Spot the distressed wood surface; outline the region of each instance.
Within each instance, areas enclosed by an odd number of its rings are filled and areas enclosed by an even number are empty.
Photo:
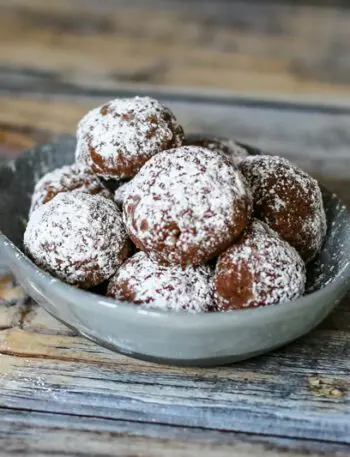
[[[80,417],[78,421],[75,415],[57,415],[48,413],[32,412],[30,424],[28,422],[28,411],[5,409],[0,417],[0,456],[13,456],[31,455],[38,457],[49,455],[65,456],[70,455],[86,456],[91,455],[104,457],[104,456],[187,457],[202,455],[206,457],[227,456],[252,457],[266,455],[273,457],[284,456],[288,457],[315,456],[328,456],[335,455],[339,457],[348,456],[347,446],[322,443],[322,452],[320,453],[318,444],[308,440],[293,441],[286,439],[205,430],[193,428],[171,427],[158,424],[145,424],[133,422]],[[17,438],[16,443],[13,439],[14,434]]]
[[[182,0],[152,0],[145,2],[141,0],[62,0],[58,1],[34,0],[0,0],[0,85],[5,90],[32,90],[41,92],[83,90],[101,88],[115,89],[122,85],[156,85],[204,87],[272,97],[287,93],[288,97],[304,98],[313,95],[322,101],[336,98],[340,102],[349,101],[350,73],[349,28],[350,10],[332,3],[327,6],[304,5],[299,2],[254,2],[215,0],[206,0],[186,2]]]
[[[342,314],[342,308],[348,308],[349,298],[317,330],[287,347],[260,358],[220,369],[186,369],[154,365],[117,355],[73,334],[57,323],[42,310],[31,304],[21,305],[8,327],[0,332],[0,359],[1,381],[0,407],[13,410],[24,410],[113,420],[213,429],[231,432],[245,432],[260,436],[287,437],[350,445],[350,376],[350,323],[348,313]],[[5,315],[10,308],[0,308]]]
[[[212,97],[197,96],[195,100],[189,100],[185,95],[174,97],[164,94],[160,98],[173,108],[178,118],[184,126],[186,131],[200,131],[235,138],[291,159],[325,183],[331,183],[330,188],[343,186],[347,190],[346,183],[349,179],[350,156],[349,152],[350,136],[350,110],[319,108],[313,106],[298,104],[275,104],[259,102],[255,103]],[[7,154],[13,156],[21,151],[23,142],[29,143],[37,140],[46,141],[61,134],[74,133],[76,124],[80,117],[89,109],[116,95],[126,93],[107,91],[100,95],[90,96],[64,96],[51,95],[44,98],[37,96],[0,96],[0,101],[3,108],[0,112],[0,131],[7,141],[16,142],[17,134],[21,135],[19,143],[8,149]],[[343,192],[345,200],[349,198],[347,192]],[[2,156],[7,153],[3,149]]]
[[[144,93],[158,94],[175,112],[187,131],[209,132],[232,137],[292,159],[341,196],[350,209],[350,100],[349,9],[329,5],[321,8],[310,5],[226,1],[138,0],[65,0],[50,2],[39,0],[0,0],[0,158],[15,157],[25,148],[74,132],[76,122],[90,107],[119,94]],[[213,369],[189,369],[161,366],[138,361],[110,352],[78,336],[34,304],[9,275],[0,279],[0,455],[27,455],[170,456],[261,456],[350,455],[350,294],[346,297],[333,313],[313,332],[284,348],[262,357],[228,367]],[[207,97],[202,96],[203,86],[212,90]]]

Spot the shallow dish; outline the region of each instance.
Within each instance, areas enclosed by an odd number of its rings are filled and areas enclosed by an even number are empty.
[[[90,339],[113,350],[138,358],[156,362],[181,365],[202,366],[226,364],[261,354],[295,339],[306,333],[322,321],[341,299],[350,287],[350,216],[343,204],[337,197],[323,189],[323,194],[329,227],[325,244],[321,254],[309,268],[308,294],[295,301],[268,307],[210,314],[191,314],[145,310],[131,304],[120,302],[69,286],[36,267],[22,252],[22,239],[34,184],[45,173],[57,167],[73,162],[75,139],[65,138],[53,144],[41,146],[26,152],[15,161],[8,163],[0,169],[0,263],[5,262],[29,294],[52,315]]]

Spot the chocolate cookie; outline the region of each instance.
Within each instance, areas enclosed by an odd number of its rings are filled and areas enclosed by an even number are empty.
[[[109,192],[101,183],[97,177],[88,167],[76,165],[72,165],[64,166],[46,174],[37,182],[33,192],[30,210],[30,214],[43,204],[47,203],[53,199],[58,194],[64,192],[79,191],[91,194],[99,194],[107,198],[112,198],[112,196]]]
[[[239,168],[251,186],[254,202],[254,209],[256,217],[264,221],[272,228],[285,240],[295,247],[305,261],[308,262],[314,258],[321,249],[326,233],[327,226],[321,191],[316,180],[284,158],[273,156],[250,156],[240,162]]]
[[[214,279],[214,287],[217,306],[221,309],[226,310],[270,305],[295,299],[302,295],[304,291],[306,279],[304,262],[295,249],[279,237],[279,235],[262,222],[255,219],[240,239],[219,257],[216,267]]]
[[[115,99],[91,111],[80,121],[77,131],[77,140],[76,161],[90,167],[98,175],[105,178],[123,179],[132,178],[149,159],[160,151],[180,146],[183,140],[183,130],[176,120],[172,112],[156,100],[148,97],[137,97],[131,98]]]
[[[190,134],[186,135],[184,140],[183,145],[198,146],[209,149],[220,154],[222,154],[228,159],[235,165],[237,164],[240,159],[248,156],[249,154],[246,148],[237,143],[233,140],[229,139],[221,138],[213,136],[200,134]]]
[[[143,252],[138,252],[124,263],[110,280],[107,295],[120,300],[131,302],[144,307],[175,311],[184,310],[192,312],[210,311],[214,310],[212,285],[213,271],[209,266],[190,267],[184,270],[177,265],[163,266],[152,260]]]
[[[125,201],[128,192],[131,187],[131,181],[123,183],[120,187],[119,186],[116,190],[114,194],[114,200],[120,209],[121,208],[123,207],[124,199]]]
[[[96,286],[112,276],[128,254],[128,239],[124,229],[120,212],[114,202],[99,195],[92,195],[80,192],[72,192],[70,193],[61,193],[49,202],[33,212],[29,220],[24,236],[24,245],[27,253],[37,265],[65,282],[84,288]]]
[[[180,148],[160,153],[147,162],[133,180],[124,203],[124,219],[129,235],[138,248],[146,252],[154,259],[165,264],[178,264],[184,267],[191,265],[198,265],[212,259],[226,249],[234,240],[238,238],[250,220],[252,205],[250,192],[241,173],[233,168],[228,159],[210,150],[194,146],[185,146]]]

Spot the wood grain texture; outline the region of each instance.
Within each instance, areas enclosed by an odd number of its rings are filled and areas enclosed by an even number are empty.
[[[244,94],[264,94],[270,97],[284,93],[290,97],[314,94],[323,101],[331,98],[349,102],[349,78],[350,56],[348,48],[350,9],[334,6],[325,7],[307,6],[295,3],[227,1],[221,0],[214,2],[207,0],[187,2],[180,0],[153,0],[145,2],[141,0],[64,0],[47,2],[43,0],[0,0],[0,86],[7,90],[34,90],[50,93],[55,87],[63,91],[103,88],[116,89],[120,84],[207,87],[231,90]]]
[[[166,457],[215,456],[252,457],[264,455],[275,457],[282,455],[288,457],[313,456],[333,456],[344,457],[348,455],[348,446],[323,443],[321,453],[317,442],[302,440],[277,439],[273,437],[254,436],[242,434],[203,430],[194,428],[169,427],[157,424],[140,424],[136,422],[118,421],[81,417],[77,420],[77,416],[32,412],[22,410],[0,409],[0,455],[39,456],[54,455],[61,456],[74,455],[85,456],[89,455],[100,456],[124,456]]]
[[[350,158],[349,150],[350,112],[339,110],[335,111],[302,105],[255,103],[233,100],[222,100],[215,97],[197,97],[193,102],[185,97],[164,95],[160,98],[173,109],[186,131],[204,132],[234,138],[288,158],[294,161],[321,180],[331,183],[332,189],[342,181],[344,188],[348,189]],[[16,97],[2,96],[0,100],[4,109],[0,111],[0,124],[5,131],[8,125],[13,129],[26,129],[33,132],[43,132],[40,136],[55,136],[65,133],[74,133],[76,124],[82,115],[88,110],[111,97],[125,94],[125,92],[108,92],[104,95],[86,97],[74,96],[64,97],[50,96],[43,98],[39,96]],[[350,197],[346,191],[345,201]]]
[[[158,424],[142,424],[135,422],[119,421],[82,417],[77,420],[77,416],[67,415],[59,415],[21,410],[0,409],[0,455],[31,455],[35,456],[50,455],[64,456],[71,455],[117,456],[184,457],[203,455],[203,457],[214,456],[252,457],[266,455],[273,457],[283,455],[287,457],[313,456],[333,456],[344,457],[348,455],[348,446],[329,443],[322,443],[321,453],[318,443],[305,440],[293,440],[205,430],[193,428],[169,427]]]
[[[349,331],[319,329],[285,348],[260,358],[220,369],[186,369],[162,366],[136,361],[101,348],[81,338],[65,334],[40,334],[29,331],[30,323],[26,331],[17,327],[0,331],[0,363],[1,381],[0,406],[5,407],[139,422],[213,429],[350,444],[350,396],[349,362],[350,350]]]

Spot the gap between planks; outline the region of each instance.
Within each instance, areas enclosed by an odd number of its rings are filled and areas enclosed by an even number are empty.
[[[342,114],[334,115],[322,112],[314,113],[249,106],[227,105],[216,103],[208,104],[204,97],[201,103],[195,103],[168,99],[170,105],[187,131],[201,131],[220,136],[235,138],[243,142],[254,145],[272,153],[284,156],[300,165],[304,170],[323,180],[344,182],[344,197],[349,198],[347,182],[349,178],[347,171],[350,165],[350,157],[348,151],[350,124],[350,115]],[[4,107],[0,114],[0,123],[35,128],[50,132],[54,135],[70,132],[74,132],[76,123],[86,111],[102,101],[101,97],[74,98],[69,100],[52,97],[48,99],[12,97],[1,97]]]
[[[39,335],[15,329],[0,332],[2,354],[0,361],[2,392],[0,396],[0,405],[19,408],[46,410],[57,413],[68,412],[82,415],[148,422],[150,417],[155,422],[171,425],[216,429],[304,438],[347,443],[350,435],[349,422],[349,359],[347,339],[338,332],[317,332],[283,349],[260,358],[227,367],[208,369],[187,369],[144,363],[113,353],[80,338],[57,335]],[[327,345],[319,347],[317,353],[314,343],[327,340]],[[5,354],[20,354],[21,358]]]
[[[175,427],[171,427],[154,424],[141,424],[133,422],[99,419],[80,416],[78,422],[76,416],[43,413],[31,411],[0,408],[0,443],[4,452],[17,439],[23,440],[28,448],[35,448],[37,452],[44,442],[50,447],[46,450],[52,455],[52,441],[56,452],[62,447],[66,451],[79,449],[80,454],[84,452],[90,453],[94,444],[98,443],[98,454],[110,453],[114,455],[121,450],[122,443],[128,440],[132,448],[138,443],[143,441],[145,447],[152,457],[155,447],[161,443],[165,445],[168,451],[172,449],[171,455],[185,457],[184,450],[191,456],[196,455],[210,455],[255,456],[267,455],[271,456],[283,454],[289,457],[319,455],[318,451],[322,450],[322,456],[335,454],[340,457],[346,455],[348,447],[331,443],[302,440],[292,440],[270,436],[262,436]],[[68,440],[71,444],[72,449],[66,447]],[[146,456],[143,450],[139,455]]]

